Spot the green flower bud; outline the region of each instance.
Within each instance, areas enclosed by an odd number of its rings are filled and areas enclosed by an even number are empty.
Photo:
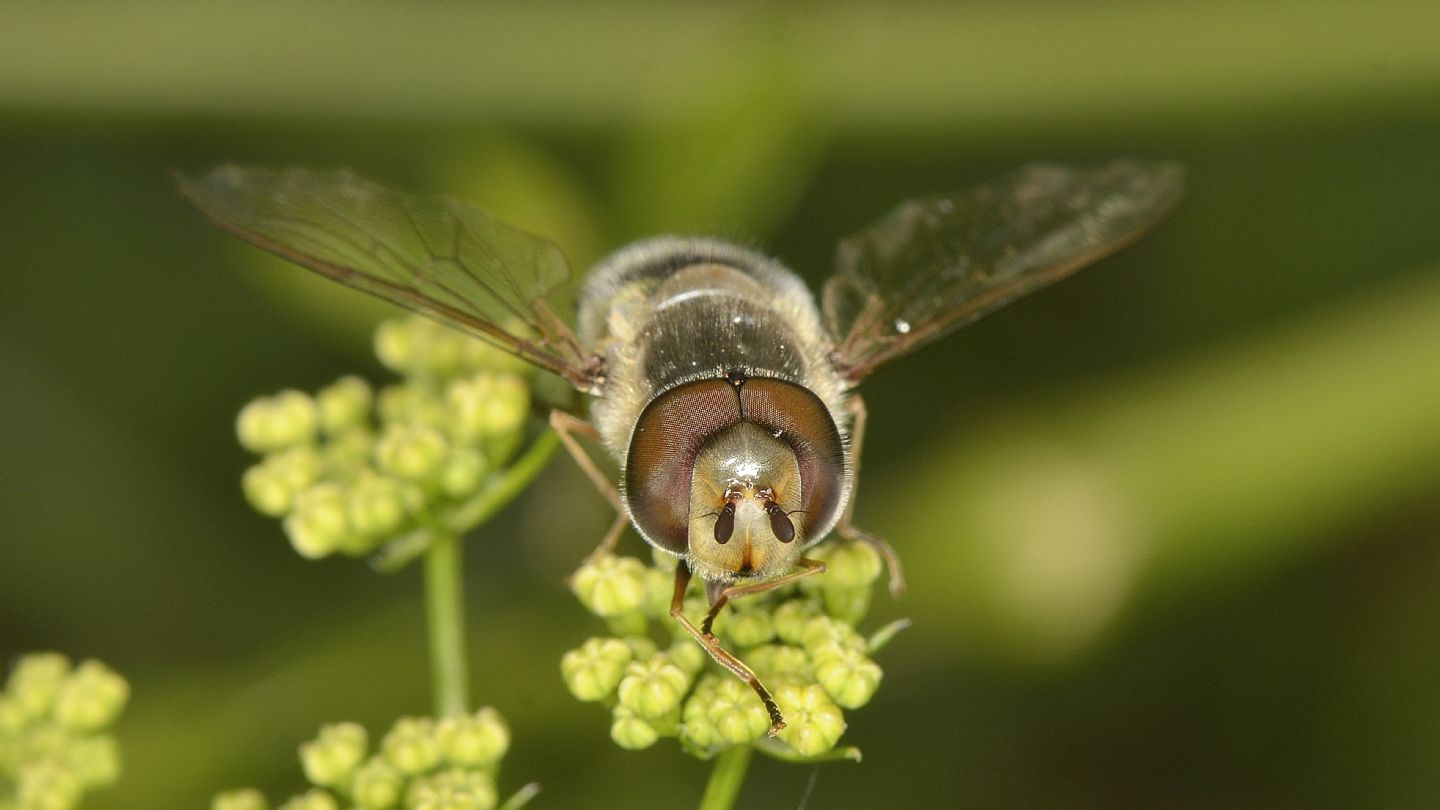
[[[462,373],[467,352],[466,345],[474,339],[455,330],[426,319],[421,321],[417,333],[420,339],[417,345],[421,350],[417,359],[425,365],[422,371],[438,378],[448,378]]]
[[[690,675],[692,679],[700,673],[709,657],[708,653],[690,638],[686,637],[676,639],[666,651],[666,655],[678,666]]]
[[[383,421],[387,423],[399,423],[437,427],[447,424],[449,417],[446,407],[431,387],[415,382],[410,382],[388,386],[381,390],[378,400],[378,409]]]
[[[67,741],[63,755],[64,766],[79,779],[86,790],[111,785],[118,780],[120,772],[120,760],[117,746],[113,737],[106,735],[74,737]]]
[[[367,472],[358,478],[347,490],[346,494],[348,519],[354,533],[370,538],[385,538],[397,532],[405,523],[408,516],[405,489],[401,482],[391,477]],[[365,548],[351,549],[360,553],[368,552],[374,543],[364,543]]]
[[[442,491],[451,498],[464,498],[477,491],[491,470],[483,452],[473,447],[455,447],[441,472],[440,481]]]
[[[868,542],[850,541],[831,544],[815,550],[815,559],[825,562],[827,570],[823,576],[814,576],[801,581],[802,589],[811,592],[832,587],[846,588],[864,586],[868,589],[882,573],[883,565],[879,552]]]
[[[463,442],[476,442],[517,432],[522,428],[529,413],[530,389],[524,380],[514,375],[480,372],[469,377],[453,381],[447,388],[446,400],[452,414],[451,430],[456,439]]]
[[[405,784],[405,775],[381,756],[377,755],[372,757],[355,770],[350,787],[350,797],[357,807],[366,810],[387,810],[395,806],[400,800]]]
[[[647,633],[648,621],[641,611],[634,611],[604,618],[608,632],[612,635],[619,637],[637,637]]]
[[[56,697],[54,716],[61,725],[74,731],[95,731],[111,724],[124,708],[129,695],[129,686],[123,678],[100,662],[91,660],[81,664],[61,686]]]
[[[472,367],[477,351],[473,345],[480,341],[419,315],[383,322],[377,330],[375,340],[375,351],[384,366],[402,374],[442,378],[453,377]]]
[[[675,737],[679,735],[681,724],[681,707],[677,705],[675,709],[657,718],[647,718],[646,720],[660,737]]]
[[[29,723],[31,718],[26,708],[19,699],[5,694],[0,694],[0,740],[7,734],[19,734]],[[0,767],[3,767],[4,759],[4,748],[0,745]]]
[[[299,749],[300,759],[307,778],[313,784],[326,787],[341,787],[349,781],[354,771],[366,757],[368,742],[368,735],[363,727],[353,721],[322,726],[316,738],[301,745]]]
[[[366,427],[373,397],[372,390],[367,382],[357,376],[346,376],[318,392],[316,399],[320,425],[327,435],[336,436],[354,429]]]
[[[391,424],[386,427],[379,440],[376,449],[376,458],[381,469],[403,479],[414,481],[428,481],[437,476],[446,459],[449,447],[444,435],[434,428],[422,425]]]
[[[656,644],[648,638],[640,636],[627,636],[620,639],[630,647],[634,660],[647,660],[653,656],[658,652],[658,648]]]
[[[734,610],[726,626],[726,637],[735,645],[741,647],[750,647],[770,642],[775,636],[774,624],[769,611],[751,608],[742,610]]]
[[[247,470],[242,479],[242,488],[247,499],[257,511],[272,517],[282,516],[292,509],[295,496],[318,480],[322,471],[321,455],[313,446],[306,445],[292,448],[272,454]]]
[[[463,363],[469,369],[476,371],[486,371],[515,374],[524,376],[533,372],[533,366],[510,353],[483,340],[474,339],[464,341]]]
[[[862,653],[866,652],[867,642],[853,627],[839,620],[822,615],[813,618],[806,622],[801,635],[801,644],[814,656],[821,648],[836,647],[857,651]]]
[[[23,656],[14,667],[7,681],[7,691],[9,698],[27,718],[37,718],[49,714],[56,698],[70,673],[71,665],[67,657],[57,653],[34,653]]]
[[[787,726],[779,732],[779,738],[803,756],[816,756],[832,749],[843,734],[846,724],[842,713],[822,687],[817,684],[802,685],[792,683],[779,686],[774,692],[774,697],[787,722]]]
[[[629,750],[639,750],[650,747],[658,740],[659,734],[654,725],[639,716],[630,708],[622,704],[615,707],[610,731],[612,740],[622,748]]]
[[[504,720],[496,710],[490,707],[484,707],[470,715],[444,718],[437,726],[437,735],[442,752],[447,762],[453,765],[486,768],[493,768],[505,754],[510,744],[510,732]]]
[[[729,745],[747,744],[762,738],[768,733],[770,722],[768,713],[749,686],[733,677],[726,677],[718,680],[705,708],[707,719],[716,732],[718,740]]]
[[[766,644],[744,652],[743,658],[763,681],[786,680],[807,680],[811,677],[812,669],[811,660],[804,650],[790,645],[780,644]]]
[[[492,777],[486,772],[452,768],[417,780],[412,784],[405,797],[406,810],[492,810],[498,802],[498,794]]]
[[[251,402],[242,409],[237,419],[237,436],[242,446],[254,453],[269,453],[304,444],[312,443],[315,439],[318,422],[318,412],[314,401],[301,391],[288,390],[271,397],[262,397]]]
[[[78,806],[83,793],[83,785],[77,776],[56,762],[47,759],[21,766],[15,796],[18,807],[24,810],[70,810]]]
[[[323,463],[339,477],[347,477],[356,470],[369,470],[375,451],[376,439],[371,430],[356,428],[331,437],[324,447],[322,453]]]
[[[561,661],[561,671],[564,682],[573,695],[583,701],[599,701],[613,694],[634,656],[629,645],[620,640],[611,638],[590,638],[579,647],[564,654]]]
[[[523,426],[530,411],[530,386],[526,380],[514,374],[497,374],[495,378],[493,393],[487,419],[491,433],[496,436],[519,431]]]
[[[388,369],[397,373],[403,374],[410,370],[415,363],[415,319],[410,317],[385,320],[376,329],[374,340],[374,350],[380,362]]]
[[[339,805],[335,798],[327,792],[316,787],[304,793],[293,797],[280,806],[278,810],[340,810]]]
[[[839,706],[849,709],[855,709],[867,704],[878,688],[883,674],[879,666],[858,650],[837,645],[829,645],[813,653],[816,680]]]
[[[773,617],[776,634],[782,641],[792,644],[800,643],[807,623],[814,617],[820,615],[821,611],[813,601],[806,599],[791,599],[782,603],[774,610]]]
[[[53,722],[46,720],[31,724],[25,732],[23,755],[26,761],[51,760],[63,764],[64,755],[71,739],[70,732]]]
[[[710,720],[709,710],[714,700],[721,679],[713,673],[707,673],[701,676],[694,689],[682,705],[680,741],[687,749],[699,756],[708,756],[721,742],[719,732]]]
[[[868,585],[840,586],[832,586],[821,589],[820,594],[826,613],[840,620],[851,623],[859,622],[868,613],[874,588]]]
[[[441,761],[440,747],[435,735],[434,722],[428,718],[400,718],[381,741],[381,751],[389,762],[402,772],[411,775],[423,773],[434,769]]]
[[[290,510],[294,493],[282,478],[273,474],[273,467],[265,461],[247,468],[242,477],[242,489],[246,499],[255,510],[270,517],[281,517]]]
[[[648,618],[672,623],[669,614],[670,605],[673,594],[673,571],[668,573],[655,567],[646,567],[644,576],[645,590],[644,613]]]
[[[664,653],[659,653],[644,661],[633,661],[627,666],[625,674],[618,686],[617,692],[619,703],[647,720],[654,720],[675,711],[691,685],[690,675],[683,669],[675,664]]]
[[[293,512],[284,520],[284,528],[295,550],[303,557],[316,559],[329,555],[348,544],[351,532],[345,495],[340,486],[332,482],[321,482],[307,489],[296,497]]]
[[[572,589],[584,606],[597,616],[606,617],[639,610],[645,601],[645,568],[639,560],[631,557],[618,558],[608,554],[576,570],[571,581]]]
[[[269,810],[270,806],[261,792],[253,788],[247,788],[238,790],[224,792],[215,795],[212,801],[211,810]]]

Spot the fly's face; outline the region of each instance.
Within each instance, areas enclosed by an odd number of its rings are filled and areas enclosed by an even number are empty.
[[[789,445],[754,424],[743,422],[719,432],[706,443],[696,459],[691,485],[688,559],[693,572],[708,580],[730,581],[739,578],[767,578],[792,570],[806,545],[802,518],[803,484],[796,455]]]
[[[637,530],[651,545],[685,558],[694,574],[710,581],[731,582],[743,578],[766,578],[790,571],[806,548],[823,538],[835,526],[850,490],[849,463],[839,429],[821,400],[806,387],[778,379],[733,377],[692,382],[661,393],[641,412],[630,442],[624,474],[624,503]]]

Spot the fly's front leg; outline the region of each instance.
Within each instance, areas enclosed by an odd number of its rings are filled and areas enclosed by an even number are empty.
[[[851,521],[856,501],[861,463],[861,456],[867,416],[867,410],[860,395],[852,395],[845,406],[852,416],[851,439],[852,482],[848,501],[836,529],[837,533],[848,540],[863,542],[875,548],[885,561],[890,574],[889,589],[894,599],[903,596],[905,589],[905,581],[900,561],[892,546],[881,538],[854,526]]]
[[[560,410],[551,410],[549,422],[563,445],[580,468],[617,512],[615,518],[599,544],[582,562],[582,567],[603,555],[613,551],[628,522],[616,487],[594,461],[575,436],[581,436],[598,441],[598,433],[591,423]]]
[[[771,722],[768,734],[774,738],[786,725],[778,706],[771,694],[751,668],[723,647],[715,636],[707,630],[713,617],[708,613],[705,625],[707,629],[703,631],[695,626],[683,612],[684,594],[693,574],[683,560],[677,564],[675,582],[670,609],[670,616],[706,650],[715,661],[730,671],[752,688],[765,706]]]
[[[713,624],[721,609],[733,599],[754,595],[771,591],[807,577],[824,573],[827,569],[823,562],[802,557],[797,564],[803,569],[776,578],[743,585],[734,585],[725,587],[712,596],[711,603],[701,625],[702,632],[710,635]]]

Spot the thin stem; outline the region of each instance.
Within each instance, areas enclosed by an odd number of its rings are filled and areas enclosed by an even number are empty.
[[[700,810],[730,810],[734,805],[745,779],[749,764],[753,754],[753,748],[748,745],[735,745],[717,756],[700,805]]]
[[[463,603],[462,546],[454,533],[436,531],[425,557],[425,584],[428,630],[435,714],[439,717],[458,715],[467,712],[469,703]]]
[[[457,506],[440,519],[444,526],[424,525],[386,544],[372,559],[372,566],[383,573],[392,573],[402,568],[416,557],[426,553],[432,544],[445,532],[462,535],[487,520],[512,500],[529,485],[540,472],[559,446],[558,436],[551,430],[546,430],[534,439],[529,448],[502,472],[492,476],[476,495]]]

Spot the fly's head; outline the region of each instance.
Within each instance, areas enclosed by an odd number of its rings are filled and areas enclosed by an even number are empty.
[[[704,579],[718,581],[773,577],[789,571],[799,559],[804,548],[803,487],[799,464],[792,447],[753,423],[741,422],[715,434],[701,449],[693,469],[689,505],[688,559],[691,569]]]
[[[805,549],[822,540],[837,523],[849,490],[848,461],[839,428],[819,398],[804,386],[779,379],[704,379],[660,393],[642,410],[631,437],[623,479],[623,502],[639,533],[655,547],[685,559],[694,574],[708,581],[726,582],[783,575],[793,570]]]

